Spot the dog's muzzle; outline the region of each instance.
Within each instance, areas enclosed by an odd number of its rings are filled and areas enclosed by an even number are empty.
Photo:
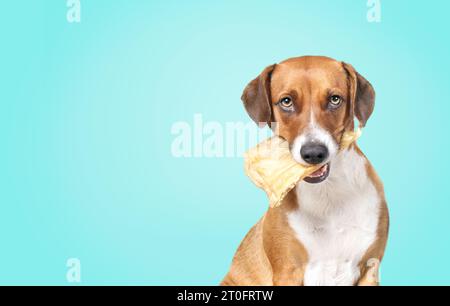
[[[329,156],[329,152],[328,148],[324,145],[320,143],[318,143],[311,142],[303,145],[300,151],[300,154],[303,160],[309,164],[313,165],[317,165],[323,163]]]
[[[327,146],[321,143],[315,142],[310,142],[305,144],[301,147],[300,154],[303,160],[307,163],[311,165],[318,165],[324,163],[328,158],[330,154]],[[327,179],[330,172],[330,163],[327,163],[320,168],[309,176],[305,177],[304,180],[305,181],[312,184],[316,184],[322,182]]]

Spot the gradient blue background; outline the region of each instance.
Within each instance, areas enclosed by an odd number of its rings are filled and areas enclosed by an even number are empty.
[[[192,122],[194,113],[201,113],[205,121],[249,121],[240,101],[241,89],[267,65],[297,55],[325,55],[349,62],[375,86],[377,93],[376,109],[359,144],[384,180],[391,216],[390,240],[382,268],[382,280],[385,285],[450,284],[449,207],[449,121],[450,47],[448,36],[450,1],[382,1],[382,23],[367,23],[366,0],[268,1],[190,1],[82,0],[81,24],[69,24],[66,20],[66,0],[2,2],[0,25],[0,142],[0,284],[66,284],[66,260],[74,256],[82,261],[82,284],[108,284],[215,285],[221,280],[241,239],[267,208],[265,194],[253,186],[243,172],[241,159],[176,159],[171,156],[171,125],[178,120]]]

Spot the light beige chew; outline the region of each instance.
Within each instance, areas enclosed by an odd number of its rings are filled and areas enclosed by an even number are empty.
[[[266,140],[255,147],[246,152],[244,156],[245,160],[245,171],[254,184],[265,191],[269,199],[269,203],[271,207],[278,207],[289,191],[293,189],[298,182],[319,169],[323,165],[306,167],[296,162],[293,158],[289,149],[288,141],[276,136]],[[361,136],[361,129],[359,128],[354,132],[349,132],[345,133],[341,141],[340,150],[346,149]]]

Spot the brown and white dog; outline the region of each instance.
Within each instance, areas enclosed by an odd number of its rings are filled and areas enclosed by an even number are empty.
[[[388,235],[389,219],[382,183],[370,163],[355,143],[346,150],[339,150],[341,138],[345,131],[354,129],[354,116],[363,127],[372,113],[376,95],[371,84],[348,64],[324,57],[307,56],[289,59],[279,64],[269,66],[245,88],[242,99],[249,115],[256,123],[269,123],[277,134],[288,141],[294,159],[301,164],[324,165],[318,171],[298,184],[286,197],[280,207],[269,209],[264,216],[248,233],[237,250],[230,270],[221,285],[376,285],[378,281],[374,275],[383,257]]]

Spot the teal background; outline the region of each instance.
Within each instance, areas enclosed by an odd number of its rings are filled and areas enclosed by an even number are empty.
[[[0,106],[0,284],[66,285],[66,260],[73,257],[81,259],[82,285],[106,284],[215,285],[224,277],[238,243],[267,208],[265,195],[251,184],[243,172],[241,159],[176,159],[171,156],[171,125],[177,121],[192,122],[195,113],[202,113],[204,121],[249,121],[240,101],[240,95],[245,85],[267,65],[297,55],[325,55],[349,62],[374,85],[377,92],[376,109],[359,143],[384,181],[391,215],[390,239],[382,269],[382,281],[384,285],[450,284],[449,207],[450,191],[448,180],[450,140],[448,136],[450,47],[448,36],[450,1],[382,1],[382,23],[368,23],[366,0],[317,1],[194,1],[82,0],[82,23],[70,24],[66,22],[66,1],[3,1],[0,22]]]

